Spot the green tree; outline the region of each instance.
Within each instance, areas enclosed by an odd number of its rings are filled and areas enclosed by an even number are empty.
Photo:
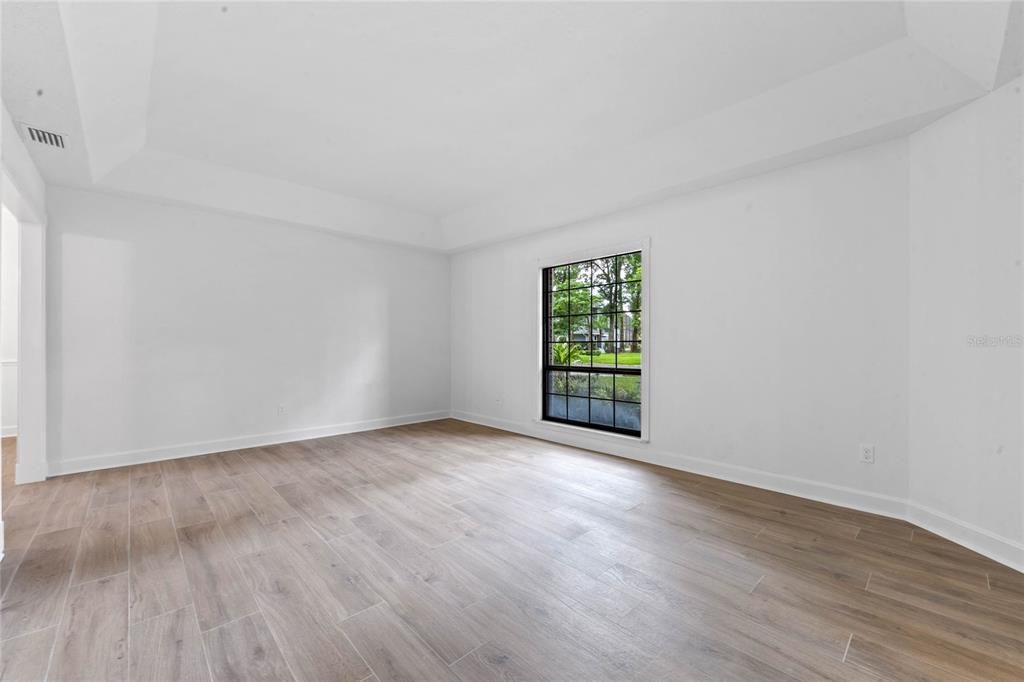
[[[594,297],[591,285],[591,269],[589,263],[579,263],[555,268],[552,274],[550,308],[550,315],[554,316],[552,320],[551,338],[560,341],[572,341],[568,316],[590,316],[594,303]],[[589,320],[587,334],[589,338]]]
[[[599,258],[592,262],[592,281],[593,285],[592,296],[592,306],[595,313],[594,327],[600,329],[607,329],[612,340],[620,337],[612,311],[618,310],[618,296],[619,288],[617,272],[616,257]],[[614,351],[614,347],[608,350]]]
[[[551,295],[551,309],[550,314],[554,316],[581,315],[589,314],[593,301],[593,295],[590,288],[554,291]]]
[[[634,313],[628,317],[619,311],[639,311],[642,297],[642,271],[641,254],[637,252],[558,267],[552,271],[550,286],[553,290],[550,296],[551,336],[553,340],[570,342],[574,340],[572,331],[569,327],[569,316],[590,316],[591,332],[596,335],[596,330],[608,330],[610,338],[615,341],[625,338],[626,325],[630,325],[632,332],[631,352],[639,352],[641,329],[640,313]],[[595,345],[594,352],[604,351]],[[606,350],[613,352],[617,349],[613,347]]]
[[[631,352],[639,352],[638,344],[641,340],[642,275],[641,253],[633,253],[620,257],[620,268],[623,281],[622,290],[623,307],[631,311],[641,311],[632,313],[632,329]]]

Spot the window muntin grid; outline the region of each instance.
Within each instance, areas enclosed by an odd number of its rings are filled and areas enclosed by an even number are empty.
[[[642,263],[640,251],[558,265],[544,269],[542,301],[543,315],[543,419],[637,436],[641,436],[642,384]]]

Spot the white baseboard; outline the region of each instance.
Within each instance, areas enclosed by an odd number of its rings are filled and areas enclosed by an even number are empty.
[[[796,477],[772,473],[706,459],[657,450],[642,443],[631,443],[596,432],[563,428],[559,425],[538,422],[527,424],[461,411],[453,411],[452,418],[546,440],[716,478],[907,521],[1024,573],[1024,545],[905,499]]]
[[[16,424],[12,426],[3,426],[0,430],[0,437],[12,437],[17,436],[18,429]]]
[[[909,501],[906,520],[922,528],[1024,573],[1024,544],[1009,539],[967,522],[955,518],[943,512]]]
[[[192,443],[61,460],[50,461],[48,465],[48,476],[53,476],[139,464],[150,462],[305,440],[448,418],[450,411],[439,411],[374,419],[327,426],[293,430]]]
[[[42,481],[47,478],[47,463],[31,457],[23,457],[19,454],[15,472],[15,483],[18,485],[29,483]]]

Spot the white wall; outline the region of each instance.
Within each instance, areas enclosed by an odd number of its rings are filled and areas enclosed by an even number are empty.
[[[1024,567],[1024,449],[1022,445],[1024,354],[1020,337],[1024,332],[1022,176],[1021,162],[1022,128],[1021,79],[1017,80],[910,136],[910,498],[920,518],[938,528],[959,525],[967,540],[980,548],[1012,554],[1016,542],[1017,562]],[[995,341],[979,346],[970,337],[994,337]]]
[[[907,490],[907,384],[908,210],[906,141],[899,139],[551,232],[455,255],[452,261],[452,312],[453,408],[457,416],[676,466],[890,513],[900,513]],[[652,356],[649,445],[606,436],[584,436],[535,421],[539,388],[537,258],[650,236],[652,259],[645,271],[651,291]],[[876,464],[862,465],[858,456],[859,443],[876,444]]]
[[[48,440],[50,473],[54,473],[306,437],[447,414],[450,405],[448,256],[354,240],[323,232],[105,194],[51,187],[48,197]]]
[[[19,296],[20,275],[19,270],[19,226],[16,219],[4,205],[2,218],[0,222],[0,389],[2,396],[0,403],[0,433],[4,436],[12,436],[17,434],[17,399]]]

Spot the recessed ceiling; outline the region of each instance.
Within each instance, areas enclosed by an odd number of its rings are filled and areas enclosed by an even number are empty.
[[[904,33],[902,7],[893,3],[784,3],[431,4],[258,3],[227,6],[181,2],[160,7],[149,105],[149,144],[162,149],[337,192],[361,196],[437,214],[455,210],[570,160],[609,147],[621,146],[670,125],[689,120],[893,40]]]
[[[66,134],[67,150],[30,149],[46,181],[141,194],[435,248],[455,248],[612,209],[656,192],[699,185],[837,149],[830,140],[854,144],[904,132],[1019,75],[1019,46],[1007,38],[1020,5],[1000,2],[915,4],[911,13],[899,2],[462,3],[220,2],[108,3],[3,2],[3,100],[15,120]]]

